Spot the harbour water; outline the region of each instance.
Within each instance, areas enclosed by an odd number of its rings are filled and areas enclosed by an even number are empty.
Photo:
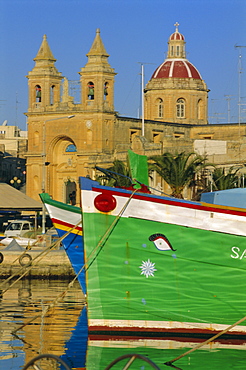
[[[46,307],[54,302],[58,296],[67,290],[69,280],[31,280],[25,279],[18,282],[3,294],[0,300],[0,370],[21,370],[26,363],[39,354],[54,354],[60,357],[73,369],[84,368],[91,370],[103,370],[114,360],[120,356],[136,353],[150,359],[161,369],[166,370],[174,368],[185,370],[215,370],[219,369],[228,370],[246,370],[246,340],[222,340],[211,343],[195,351],[173,363],[173,368],[164,364],[189,350],[205,339],[175,337],[140,339],[116,337],[112,338],[93,336],[87,337],[85,301],[77,281],[69,288],[65,297],[46,313]],[[152,368],[143,358],[135,361],[129,369],[147,370]],[[116,369],[123,369],[122,361],[112,368]],[[59,369],[59,367],[50,367],[50,369]],[[31,321],[35,316],[35,320]]]

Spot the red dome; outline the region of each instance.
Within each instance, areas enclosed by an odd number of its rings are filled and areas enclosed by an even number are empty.
[[[183,41],[185,40],[184,36],[180,33],[176,31],[177,32],[175,32],[172,34],[171,35],[169,38],[169,42],[171,40],[183,40]]]
[[[191,63],[186,59],[167,59],[156,69],[151,78],[190,78],[203,80],[200,74],[193,64]]]

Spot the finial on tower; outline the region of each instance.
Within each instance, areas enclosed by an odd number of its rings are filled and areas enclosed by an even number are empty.
[[[178,32],[178,28],[179,24],[177,21],[174,25],[176,28],[175,32]]]

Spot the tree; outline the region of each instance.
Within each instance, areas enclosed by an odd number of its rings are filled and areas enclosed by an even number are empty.
[[[96,178],[97,181],[104,185],[116,187],[126,187],[131,186],[132,183],[130,177],[130,172],[129,168],[123,161],[119,160],[114,160],[113,162],[113,166],[110,167],[106,169],[96,168],[99,169],[102,173],[103,171],[103,175],[98,175]]]
[[[226,174],[225,168],[215,168],[215,169],[212,175],[213,184],[213,188],[216,190],[222,190],[234,188],[237,183],[238,185],[238,174],[237,174],[240,169],[241,168],[234,169],[233,165],[232,168],[231,166]]]
[[[204,157],[192,152],[188,153],[183,152],[174,154],[166,152],[163,154],[150,157],[149,166],[149,170],[155,170],[167,183],[170,186],[172,193],[171,195],[177,198],[183,198],[183,191],[185,187],[189,186],[193,183],[194,185],[195,174],[207,165],[206,162],[206,157]]]

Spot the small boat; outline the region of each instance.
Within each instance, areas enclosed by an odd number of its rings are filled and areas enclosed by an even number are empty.
[[[46,193],[41,193],[40,197],[45,206],[59,237],[66,237],[61,241],[76,275],[78,275],[78,280],[82,289],[83,293],[86,294],[85,274],[84,263],[84,251],[82,233],[82,220],[81,209],[78,207],[62,203],[54,200]]]

